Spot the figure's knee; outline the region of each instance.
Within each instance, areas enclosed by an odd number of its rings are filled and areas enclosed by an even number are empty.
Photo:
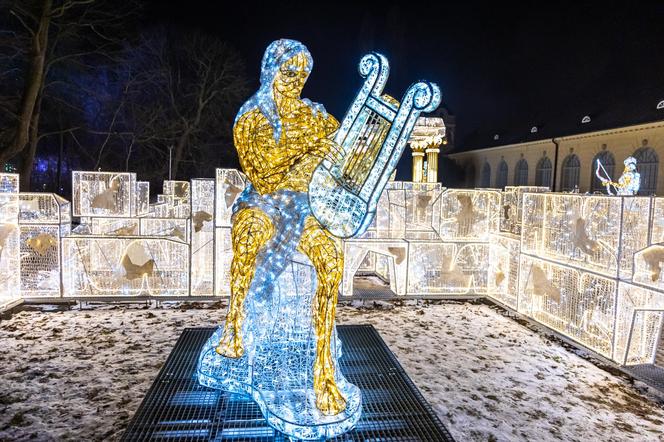
[[[340,281],[343,267],[343,253],[340,241],[325,231],[315,219],[311,217],[306,220],[305,226],[300,244],[300,249],[308,256],[319,275],[324,275],[326,279],[338,282]]]
[[[251,207],[243,209],[236,213],[233,219],[233,225],[231,230],[231,234],[234,252],[237,251],[243,253],[251,252],[251,249],[258,248],[268,241],[274,235],[274,226],[269,216],[259,209]]]
[[[339,244],[328,238],[328,242],[323,246],[324,264],[324,270],[332,275],[335,281],[338,282],[341,280],[344,262],[343,257],[343,253]]]

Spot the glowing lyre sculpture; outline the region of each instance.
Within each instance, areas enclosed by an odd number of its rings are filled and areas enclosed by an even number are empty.
[[[359,65],[359,72],[366,80],[349,109],[334,139],[342,150],[338,161],[327,158],[322,161],[313,173],[309,186],[309,202],[313,215],[330,233],[341,238],[349,238],[362,233],[371,223],[380,196],[390,176],[395,169],[420,113],[434,111],[440,103],[440,91],[437,85],[426,81],[417,82],[408,88],[400,105],[388,96],[381,95],[389,74],[389,64],[385,57],[377,53],[371,53],[364,56]]]

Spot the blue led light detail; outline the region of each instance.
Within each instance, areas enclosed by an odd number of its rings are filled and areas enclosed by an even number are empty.
[[[341,343],[337,337],[335,329],[331,344],[332,356],[335,366],[335,382],[347,402],[345,411],[333,416],[323,415],[316,407],[313,386],[313,370],[316,351],[316,337],[312,321],[312,302],[316,286],[316,274],[308,259],[299,252],[295,252],[280,274],[273,282],[269,290],[262,291],[260,296],[248,296],[245,302],[246,318],[244,322],[245,353],[241,358],[235,359],[221,356],[215,351],[223,332],[222,326],[210,337],[199,356],[197,374],[199,383],[212,388],[248,395],[258,404],[269,425],[279,431],[295,438],[309,440],[333,437],[352,429],[361,417],[361,392],[356,386],[348,382],[339,369],[337,362],[341,354]]]

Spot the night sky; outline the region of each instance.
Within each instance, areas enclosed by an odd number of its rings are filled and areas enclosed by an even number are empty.
[[[504,2],[494,2],[492,7],[462,1],[460,5],[447,5],[442,2],[354,3],[274,2],[269,7],[255,1],[215,2],[207,0],[190,0],[176,3],[153,2],[148,10],[150,23],[169,23],[213,33],[232,44],[244,56],[253,85],[257,85],[261,55],[270,41],[284,37],[300,40],[308,46],[314,58],[314,68],[303,95],[326,106],[337,118],[341,118],[361,82],[356,66],[362,54],[374,49],[387,56],[391,64],[391,74],[386,91],[398,98],[412,81],[422,78],[437,82],[441,87],[444,105],[457,117],[457,140],[463,145],[464,136],[480,128],[522,125],[528,128],[534,123],[561,115],[581,113],[590,108],[620,107],[636,94],[653,96],[653,106],[664,97],[664,2],[652,6],[630,1],[614,7],[608,2],[543,6],[538,2],[519,4],[518,8],[506,6]]]

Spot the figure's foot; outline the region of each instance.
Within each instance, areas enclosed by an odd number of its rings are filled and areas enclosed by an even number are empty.
[[[316,407],[325,415],[337,415],[346,409],[346,401],[339,391],[333,379],[326,379],[325,381],[321,382],[315,392],[316,394]]]
[[[218,346],[216,347],[215,351],[220,355],[231,358],[238,358],[242,357],[244,353],[244,349],[242,344],[242,340],[238,333],[234,330],[226,329],[223,335]]]

